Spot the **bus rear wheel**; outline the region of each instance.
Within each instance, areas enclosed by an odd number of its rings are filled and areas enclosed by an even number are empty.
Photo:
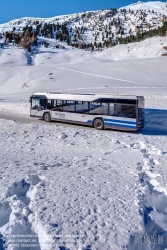
[[[99,130],[103,130],[104,128],[104,121],[103,123],[102,119],[98,119],[100,118],[96,119],[95,118],[93,125],[95,129]]]
[[[51,117],[49,113],[45,113],[43,117],[43,120],[46,122],[50,122],[51,121]]]

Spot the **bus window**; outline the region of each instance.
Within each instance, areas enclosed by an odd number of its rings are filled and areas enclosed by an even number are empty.
[[[92,102],[91,101],[90,106],[89,114],[93,114],[106,115],[108,114],[108,103],[100,103]]]
[[[47,100],[47,109],[51,109],[51,100]]]
[[[68,112],[75,112],[75,101],[64,101],[63,104],[63,111]]]
[[[57,100],[52,100],[52,109],[55,110],[56,110]]]
[[[40,99],[40,106],[42,109],[46,109],[46,99]]]
[[[76,112],[81,113],[88,113],[88,102],[77,101],[76,104]]]
[[[61,100],[57,100],[56,106],[55,110],[58,111],[62,111],[63,105],[63,101]]]
[[[37,109],[41,108],[41,103],[39,103],[43,100],[38,99],[34,99],[32,98],[31,110],[32,109]]]
[[[99,104],[95,102],[92,102],[90,103],[89,114],[98,114],[98,109],[100,106],[100,102]]]
[[[101,114],[104,115],[108,115],[108,103],[102,103],[100,104],[101,110]]]
[[[88,102],[82,102],[82,107],[83,113],[88,113],[89,107]]]
[[[113,103],[109,103],[109,115],[112,115],[110,116],[115,115],[115,104]]]
[[[120,105],[120,112],[118,112],[118,115],[122,117],[135,118],[136,118],[136,112],[135,105]]]
[[[81,113],[83,112],[82,107],[82,101],[76,101],[76,112]]]

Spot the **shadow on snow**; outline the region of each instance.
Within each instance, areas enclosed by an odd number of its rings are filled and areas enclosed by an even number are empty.
[[[167,110],[153,109],[145,109],[145,125],[144,129],[140,130],[138,133],[146,135],[167,135]]]

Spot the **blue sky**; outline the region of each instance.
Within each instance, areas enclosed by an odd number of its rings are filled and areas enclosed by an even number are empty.
[[[77,0],[24,0],[1,0],[0,6],[1,10],[0,17],[0,23],[4,23],[17,18],[24,17],[51,17],[59,15],[77,13],[75,12],[80,12],[88,10],[95,10],[111,8],[119,8],[138,1],[139,0]],[[164,2],[167,0],[161,0]]]

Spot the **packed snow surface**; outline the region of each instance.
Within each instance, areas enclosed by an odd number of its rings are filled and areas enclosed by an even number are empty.
[[[42,124],[28,124],[0,119],[0,221],[0,249],[17,250],[84,250],[88,249],[97,250],[148,250],[157,249],[164,250],[167,246],[167,179],[166,175],[167,159],[167,69],[166,71],[167,57],[162,55],[166,54],[167,37],[156,37],[137,43],[133,43],[91,53],[87,51],[74,49],[62,43],[65,48],[55,48],[56,41],[52,43],[48,38],[49,47],[38,46],[30,53],[10,45],[0,48],[0,112],[29,114],[29,97],[34,92],[41,92],[56,91],[66,93],[107,93],[115,95],[125,94],[144,95],[146,103],[145,115],[146,121],[145,128],[136,133],[128,133],[108,130],[98,131],[91,128],[79,126],[64,126],[60,123]],[[146,8],[147,3],[138,3]]]
[[[86,130],[82,128],[66,128],[58,126],[23,124],[12,121],[0,120],[1,130],[1,138],[0,145],[2,157],[0,161],[1,167],[1,210],[0,217],[1,225],[0,232],[5,237],[8,250],[12,244],[11,238],[18,239],[22,238],[25,242],[29,236],[32,242],[35,237],[39,249],[60,249],[64,247],[68,249],[119,249],[129,247],[128,249],[137,249],[136,246],[141,247],[137,240],[139,235],[147,233],[153,234],[156,229],[158,234],[166,232],[166,216],[164,212],[167,207],[166,196],[166,174],[167,146],[166,136],[146,135],[141,133],[135,134],[107,131]],[[151,213],[154,220],[145,225],[141,213],[142,208],[145,214],[145,202],[148,207],[154,207]],[[131,237],[137,241],[135,247]],[[20,247],[15,249],[24,249]]]

